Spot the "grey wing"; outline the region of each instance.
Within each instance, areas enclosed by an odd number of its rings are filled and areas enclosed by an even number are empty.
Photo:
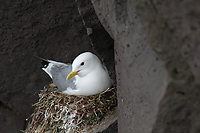
[[[71,71],[72,70],[72,66],[71,64],[67,64],[61,63],[63,64],[59,63],[61,64],[53,64],[51,68],[50,72],[52,76],[52,79],[55,84],[58,88],[59,90],[64,91],[69,87],[73,89],[77,88],[75,86],[75,78],[73,77],[72,79],[68,80],[66,80],[66,79],[68,75]]]

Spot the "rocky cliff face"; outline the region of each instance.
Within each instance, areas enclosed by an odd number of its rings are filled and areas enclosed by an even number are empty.
[[[92,45],[90,38],[87,33],[87,29],[83,23],[83,19],[78,10],[78,2],[71,0],[66,1],[62,0],[57,0],[25,1],[17,0],[13,1],[9,0],[0,2],[0,53],[0,68],[1,66],[0,72],[1,76],[0,83],[0,132],[4,132],[11,133],[18,132],[26,127],[26,123],[25,119],[28,118],[33,111],[32,104],[36,102],[38,99],[37,93],[42,89],[44,85],[51,82],[50,78],[40,69],[40,62],[34,55],[63,62],[72,62],[75,57],[82,52],[87,51],[91,51],[98,54],[108,66],[109,70],[113,70],[114,64],[113,41],[105,31],[97,19],[93,19],[96,25],[98,24],[98,28],[92,32],[96,34],[98,30],[98,35],[90,34],[90,36],[94,36],[94,40]],[[87,15],[83,17],[86,19],[91,20],[91,16],[95,15],[94,11],[88,13],[89,7],[85,12]],[[95,25],[93,28],[91,23],[86,26],[89,28],[95,29]],[[100,47],[102,43],[104,46],[105,47]],[[104,44],[105,40],[108,44]],[[98,36],[102,34],[105,36]],[[97,41],[99,45],[96,45]],[[109,56],[105,54],[109,54]]]
[[[94,6],[97,15],[105,28],[114,39],[115,43],[115,53],[118,94],[119,110],[118,124],[119,132],[142,133],[189,133],[200,132],[199,121],[200,101],[198,97],[200,93],[199,88],[199,78],[200,70],[199,66],[200,60],[199,56],[200,56],[199,46],[200,40],[198,36],[200,35],[199,29],[200,27],[198,14],[200,13],[197,5],[200,4],[198,0],[186,1],[170,1],[164,2],[160,0],[153,1],[135,0],[112,0],[108,1],[100,0],[91,0]]]
[[[86,51],[91,51],[100,56],[107,66],[114,79],[115,75],[114,67],[115,65],[118,92],[119,112],[118,126],[119,132],[142,133],[193,133],[200,132],[200,125],[199,121],[200,117],[200,101],[199,97],[200,93],[200,60],[200,39],[199,0],[183,1],[168,1],[164,2],[161,0],[152,1],[136,0],[91,0],[92,4],[87,0],[70,0],[66,1],[62,0],[48,0],[34,1],[9,0],[0,2],[0,62],[0,72],[1,76],[0,83],[0,132],[18,132],[26,126],[25,120],[32,112],[32,104],[37,101],[37,93],[46,84],[50,82],[50,78],[40,69],[40,62],[33,55],[65,62],[70,62],[80,53]],[[108,129],[103,132],[109,132],[116,131],[117,122]]]

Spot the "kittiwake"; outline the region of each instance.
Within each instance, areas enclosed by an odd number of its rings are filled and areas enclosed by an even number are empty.
[[[111,86],[111,81],[110,77],[106,68],[101,62],[99,58],[97,56],[90,52],[86,52],[81,54],[75,58],[72,64],[68,63],[68,64],[63,63],[50,60],[42,59],[43,68],[42,68],[52,79],[54,83],[58,88],[60,90],[64,93],[68,94],[69,95],[81,95],[85,96],[98,94],[107,89]]]

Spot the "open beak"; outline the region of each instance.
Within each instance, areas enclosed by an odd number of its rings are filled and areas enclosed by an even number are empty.
[[[72,78],[73,77],[78,74],[79,71],[73,72],[72,70],[68,75],[66,80],[68,80]]]

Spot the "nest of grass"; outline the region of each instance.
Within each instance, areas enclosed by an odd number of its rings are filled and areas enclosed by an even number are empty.
[[[58,90],[54,84],[49,85],[44,87],[44,89],[39,94],[39,102],[34,104],[35,109],[31,117],[29,124],[24,132],[29,133],[35,133],[52,132],[56,133],[57,132],[61,133],[70,132],[86,132],[96,125],[100,124],[103,119],[115,110],[116,105],[117,107],[117,102],[116,89],[112,88],[105,91],[99,94],[91,96],[74,96],[65,94]]]

